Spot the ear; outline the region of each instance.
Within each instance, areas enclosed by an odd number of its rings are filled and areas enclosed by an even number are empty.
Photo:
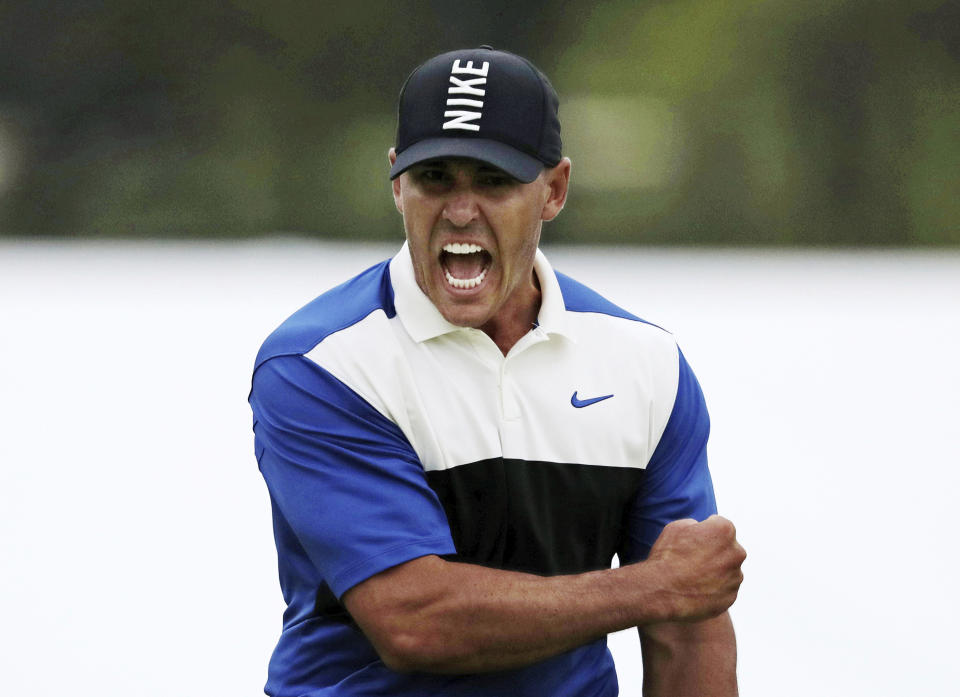
[[[547,187],[547,195],[540,218],[545,221],[550,221],[558,215],[564,206],[566,200],[569,184],[572,165],[571,160],[565,156],[557,165],[552,168],[543,170],[544,182]]]
[[[392,180],[392,190],[396,208],[402,215],[403,211],[400,180],[403,175]],[[391,168],[395,162],[397,157],[396,152],[394,147],[391,147],[388,152],[388,161]]]

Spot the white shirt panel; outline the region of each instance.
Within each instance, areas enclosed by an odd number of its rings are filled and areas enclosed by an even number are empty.
[[[422,342],[414,342],[400,322],[393,322],[394,337],[403,354],[411,375],[419,376],[415,386],[414,414],[410,418],[411,432],[405,434],[413,443],[429,443],[433,446],[426,453],[417,449],[426,470],[448,469],[459,465],[502,456],[498,426],[501,405],[499,385],[499,351],[490,339],[478,329],[462,329]],[[485,350],[491,346],[496,356]]]
[[[565,312],[557,282],[543,256],[538,254],[537,272],[550,275],[541,315],[548,314],[561,332],[535,327],[504,357],[491,339],[479,329],[461,328],[446,323],[416,286],[405,248],[390,264],[399,315],[388,320],[380,311],[341,331],[328,336],[306,355],[346,384],[404,432],[428,472],[493,458],[623,467],[646,467],[669,419],[677,391],[678,351],[672,336],[653,325],[598,313]],[[607,399],[578,408],[571,403],[575,391],[580,401],[613,394]]]
[[[419,443],[415,438],[421,430],[413,424],[424,409],[416,401],[416,384],[405,357],[393,339],[389,321],[382,311],[377,311],[347,328],[329,335],[305,355],[354,391],[385,417],[400,428],[418,453],[429,448],[429,443]]]
[[[548,344],[535,346],[507,361],[507,377],[520,405],[519,418],[505,423],[504,457],[510,458],[621,467],[645,467],[659,441],[672,409],[678,380],[678,358],[676,346],[671,336],[659,329],[643,323],[592,313],[569,313],[567,323],[577,343],[575,349],[564,337],[553,337]],[[614,395],[579,409],[571,404],[574,392],[581,401]]]

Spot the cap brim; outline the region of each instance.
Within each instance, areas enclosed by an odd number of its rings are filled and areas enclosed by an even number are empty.
[[[397,158],[390,171],[390,180],[394,179],[412,166],[421,162],[437,159],[450,158],[464,158],[484,162],[502,170],[523,183],[529,183],[536,179],[544,167],[543,162],[499,141],[476,138],[451,138],[446,137],[423,140],[413,144],[397,155]]]

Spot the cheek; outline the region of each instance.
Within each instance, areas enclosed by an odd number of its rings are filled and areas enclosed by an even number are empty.
[[[403,218],[408,230],[412,230],[419,235],[427,235],[432,228],[439,211],[436,203],[409,193],[403,200]]]
[[[532,259],[539,244],[542,221],[540,217],[535,213],[528,212],[523,224],[523,232],[520,237],[520,241],[522,248],[527,254]]]

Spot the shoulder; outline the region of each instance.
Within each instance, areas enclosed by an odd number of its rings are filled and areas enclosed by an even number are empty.
[[[564,299],[565,309],[569,312],[597,313],[617,318],[647,323],[633,314],[615,304],[591,288],[558,271],[554,271]]]
[[[381,311],[390,319],[396,314],[389,272],[389,259],[375,265],[340,285],[324,293],[294,313],[269,335],[260,348],[255,363],[255,369],[274,357],[306,354],[330,335],[355,325],[372,313]]]
[[[653,354],[668,363],[676,363],[678,356],[678,348],[672,334],[665,329],[646,320],[616,304],[586,285],[560,272],[555,272],[562,295],[568,323],[576,327],[579,340],[585,340],[587,344],[594,345],[605,353],[622,351],[637,357],[646,356],[647,361]]]

